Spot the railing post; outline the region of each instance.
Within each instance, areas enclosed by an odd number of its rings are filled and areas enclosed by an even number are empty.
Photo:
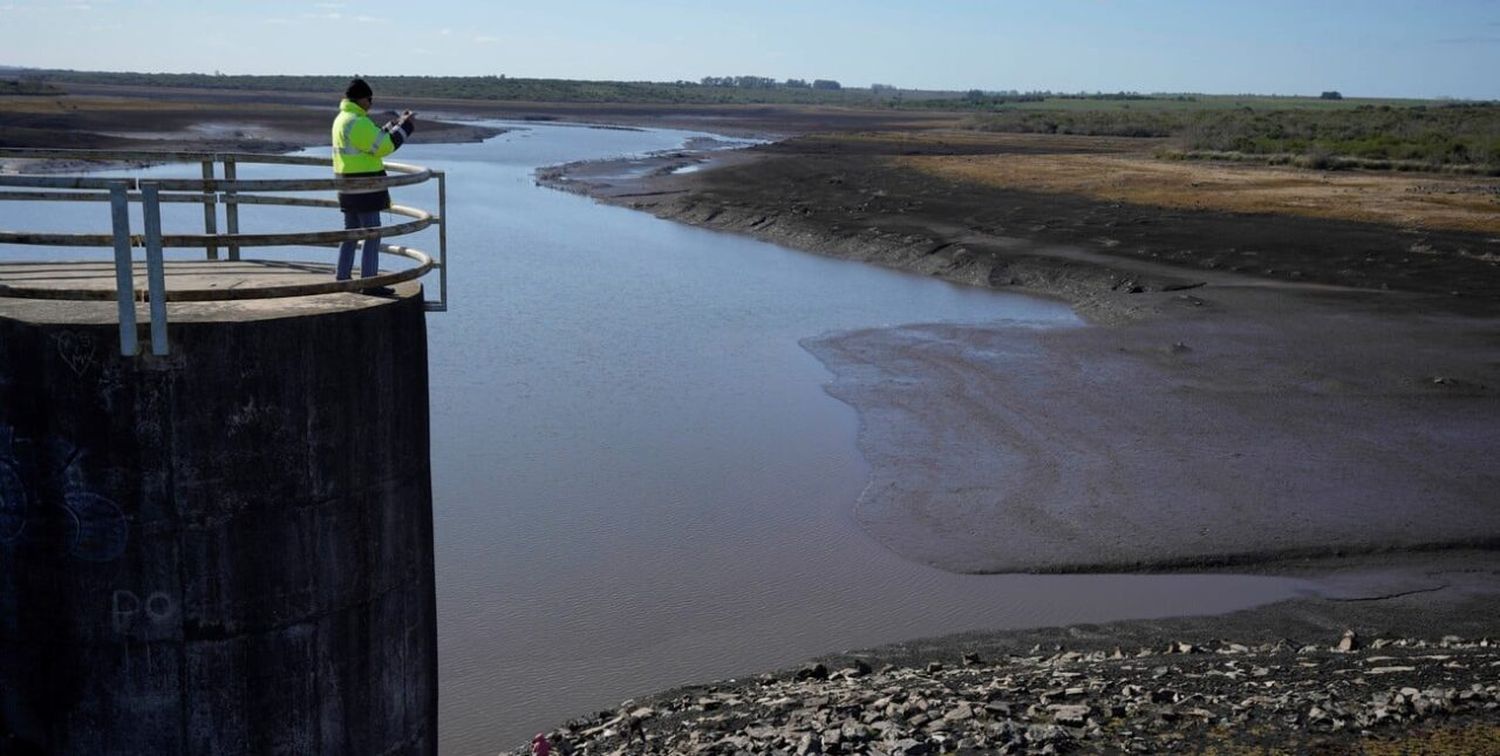
[[[156,356],[166,356],[169,351],[167,336],[167,314],[159,196],[158,186],[153,183],[142,183],[140,187],[143,203],[144,229],[148,282],[152,352]]]
[[[446,240],[446,174],[442,171],[433,172],[438,181],[438,194],[439,266],[439,282],[441,294],[440,298],[442,311],[447,311],[447,288],[448,256]]]
[[[204,189],[204,234],[213,235],[217,233],[216,195],[206,183]],[[205,181],[211,181],[215,178],[214,159],[202,160],[202,176]],[[218,251],[217,246],[213,241],[209,241],[206,246],[207,260],[218,260]]]
[[[120,349],[122,356],[134,356],[138,349],[135,314],[133,280],[133,262],[131,248],[128,189],[130,181],[122,181],[110,186],[110,197],[116,272],[116,288],[120,337]]]
[[[226,209],[226,232],[232,235],[239,233],[239,207],[235,199],[236,193],[233,189],[229,189],[224,192]],[[226,181],[234,181],[237,177],[236,161],[232,158],[226,158],[224,162],[224,172]],[[233,261],[240,261],[240,249],[238,244],[231,241],[228,245],[228,260]]]

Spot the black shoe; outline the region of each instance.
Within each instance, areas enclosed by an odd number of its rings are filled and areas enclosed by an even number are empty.
[[[380,287],[373,287],[362,290],[362,293],[375,296],[389,297],[395,295],[395,291],[390,287],[382,286]]]

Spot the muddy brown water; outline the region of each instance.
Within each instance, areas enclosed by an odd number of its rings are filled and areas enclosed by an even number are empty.
[[[674,223],[533,185],[532,172],[543,165],[677,147],[692,133],[606,130],[541,124],[510,124],[515,130],[480,145],[410,145],[400,159],[448,170],[452,310],[429,318],[434,505],[439,613],[442,753],[495,754],[569,718],[670,686],[759,673],[829,652],[962,631],[1227,612],[1289,597],[1310,589],[1298,580],[1225,575],[976,576],[952,574],[902,559],[864,534],[851,511],[869,476],[855,445],[860,417],[822,389],[832,375],[798,342],[833,331],[924,322],[1012,322],[1018,329],[1083,327],[1064,305],[819,257]],[[308,228],[310,216],[289,213],[242,220],[246,232]],[[398,191],[397,202],[429,207],[432,197],[416,188]],[[0,203],[0,227],[21,226],[14,209],[29,203]],[[189,223],[202,209],[170,208]],[[28,228],[53,222],[32,213]],[[436,246],[430,234],[414,246]]]

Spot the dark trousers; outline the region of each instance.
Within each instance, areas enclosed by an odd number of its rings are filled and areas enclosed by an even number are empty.
[[[363,241],[351,240],[343,241],[339,249],[339,256],[336,271],[336,280],[348,280],[351,275],[355,246],[362,244],[361,277],[372,277],[378,273],[378,257],[380,242],[378,236]],[[345,229],[370,228],[380,226],[380,214],[379,210],[367,211],[356,211],[344,210]]]

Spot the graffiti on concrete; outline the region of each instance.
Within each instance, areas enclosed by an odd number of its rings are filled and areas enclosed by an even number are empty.
[[[142,599],[140,595],[130,590],[115,590],[111,600],[111,614],[114,631],[119,634],[129,634],[136,630],[140,622],[146,622],[153,626],[165,625],[176,617],[176,605],[173,599],[168,593],[160,591],[154,592]]]
[[[105,562],[112,561],[122,555],[128,540],[128,523],[122,510],[114,501],[92,493],[76,492],[66,495],[63,509],[68,516],[69,538],[69,553],[73,556],[89,562]]]
[[[26,492],[19,474],[11,463],[0,459],[0,545],[15,543],[22,535],[25,528],[27,513],[27,501]]]
[[[16,437],[11,427],[0,423],[0,547],[13,547],[30,537],[43,538],[60,544],[67,554],[80,560],[99,563],[114,561],[124,553],[129,539],[129,522],[123,510],[115,501],[90,489],[83,471],[84,451],[68,443],[56,440],[40,444]],[[62,537],[45,535],[55,534],[61,529]]]
[[[8,426],[0,423],[0,546],[12,544],[20,539],[25,530],[28,512],[28,498],[25,485],[13,455],[13,432]]]
[[[96,348],[92,337],[87,334],[63,331],[55,334],[51,337],[55,342],[59,356],[75,375],[82,377],[88,369],[96,364]]]

